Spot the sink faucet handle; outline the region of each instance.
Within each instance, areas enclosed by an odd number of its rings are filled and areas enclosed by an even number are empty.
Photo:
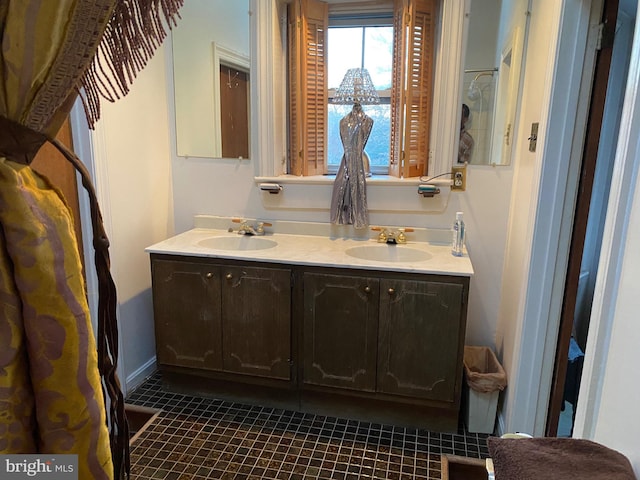
[[[412,228],[398,228],[396,236],[397,243],[406,243],[407,239],[405,233],[412,232],[415,230]]]
[[[257,223],[256,232],[258,234],[264,234],[264,227],[271,227],[272,225],[272,223],[266,222],[259,222]]]
[[[240,225],[238,228],[237,233],[240,234],[244,234],[248,233],[253,234],[254,230],[252,226],[250,226],[248,221],[244,219],[238,218],[233,218],[232,221],[234,223],[239,223]],[[233,227],[229,227],[229,232],[233,231]]]
[[[370,230],[379,232],[377,239],[378,243],[386,243],[388,235],[387,232],[387,228],[378,226],[374,226],[370,228],[372,229]]]

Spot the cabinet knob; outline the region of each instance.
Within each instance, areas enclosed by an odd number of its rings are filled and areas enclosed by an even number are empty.
[[[395,293],[395,289],[393,288],[389,288],[388,291],[389,295],[393,295]]]
[[[370,293],[371,291],[371,287],[367,286],[364,287],[364,292],[366,293]]]
[[[212,272],[208,272],[206,275],[206,278],[209,279],[213,278],[213,274]]]
[[[226,279],[229,280],[233,279],[233,275],[230,273],[229,272],[226,276]]]

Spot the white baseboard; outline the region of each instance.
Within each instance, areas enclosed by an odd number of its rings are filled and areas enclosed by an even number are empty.
[[[136,388],[142,384],[144,380],[154,373],[157,369],[155,355],[133,372],[126,377],[125,386],[123,393],[125,397]]]

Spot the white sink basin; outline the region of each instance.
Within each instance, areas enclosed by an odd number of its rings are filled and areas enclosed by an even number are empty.
[[[199,246],[218,250],[234,250],[238,251],[253,250],[260,250],[272,248],[278,245],[276,241],[260,237],[249,235],[239,235],[237,236],[228,236],[212,237],[201,240],[198,243]]]
[[[433,256],[430,253],[413,248],[401,245],[385,244],[379,245],[367,245],[352,247],[346,250],[345,253],[352,257],[370,261],[389,262],[420,262],[428,260]]]

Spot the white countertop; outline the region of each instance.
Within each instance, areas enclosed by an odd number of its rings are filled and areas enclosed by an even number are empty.
[[[449,231],[428,232],[425,228],[407,234],[407,243],[396,245],[379,244],[375,232],[363,232],[368,237],[358,238],[348,238],[332,235],[330,227],[319,224],[310,225],[294,222],[274,222],[273,227],[266,227],[267,233],[262,236],[245,236],[227,230],[229,226],[239,226],[219,217],[201,217],[196,223],[196,228],[175,236],[146,248],[148,253],[244,260],[286,264],[319,266],[462,276],[473,276],[473,269],[468,256],[456,257],[452,255],[450,245],[442,242],[427,240],[431,238],[438,240],[452,237]],[[230,242],[239,243],[242,249],[219,249],[199,244],[213,237],[228,237]],[[377,260],[357,258],[347,253],[351,247],[365,247],[366,253],[392,258],[399,258],[403,261]],[[251,249],[253,240],[270,240],[276,242],[275,247],[260,249]],[[299,234],[306,230],[312,234]]]

